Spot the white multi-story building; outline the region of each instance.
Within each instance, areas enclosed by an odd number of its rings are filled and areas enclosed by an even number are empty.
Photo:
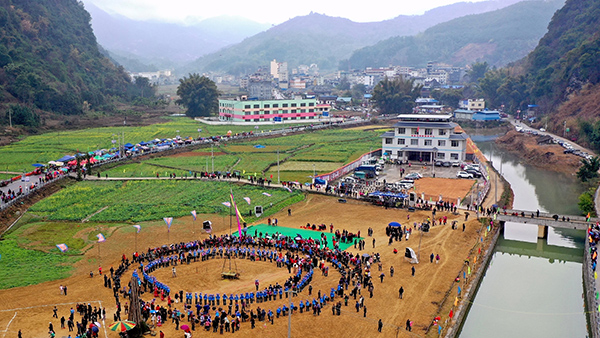
[[[395,130],[382,134],[382,145],[383,153],[387,153],[392,159],[398,159],[404,161],[414,161],[433,162],[434,160],[455,162],[458,161],[465,161],[468,135],[461,131],[456,131],[457,124],[450,121],[453,115],[441,115],[433,114],[429,115],[421,114],[404,114],[397,117],[401,120],[393,126]]]

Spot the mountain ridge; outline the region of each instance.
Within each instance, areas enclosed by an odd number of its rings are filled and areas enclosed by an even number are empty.
[[[259,67],[274,59],[286,61],[293,67],[302,64],[317,63],[321,69],[333,70],[338,68],[339,61],[349,57],[353,51],[392,36],[415,34],[438,23],[468,14],[485,12],[510,5],[518,0],[508,0],[506,1],[488,1],[473,3],[460,2],[431,10],[422,15],[416,16],[401,15],[391,19],[373,23],[361,23],[338,17],[332,17],[322,14],[314,13],[293,18],[268,30],[247,38],[237,44],[204,56],[177,70],[177,74],[186,74],[190,72],[221,71],[237,75],[254,71]],[[316,30],[317,26],[323,30]]]

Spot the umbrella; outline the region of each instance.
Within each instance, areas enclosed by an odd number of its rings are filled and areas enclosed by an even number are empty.
[[[135,327],[137,323],[130,321],[117,321],[109,326],[109,330],[121,332],[127,331]]]
[[[365,253],[361,256],[364,257],[369,257],[371,256],[367,253]]]
[[[401,224],[397,222],[392,222],[388,224],[389,226],[394,227],[401,227]]]
[[[181,325],[180,328],[185,331],[189,330],[190,329],[188,325],[184,324],[185,325]]]
[[[93,325],[91,329],[93,329],[91,330],[96,333],[100,330],[99,329],[97,326]]]
[[[32,166],[37,167],[45,167],[45,165],[44,164],[36,163],[34,164],[32,164]]]

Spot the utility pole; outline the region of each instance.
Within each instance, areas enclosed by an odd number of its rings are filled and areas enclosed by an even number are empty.
[[[566,121],[567,123],[566,119],[563,124],[563,138],[567,137],[566,136]]]
[[[9,127],[12,128],[12,109],[10,109],[8,110],[9,116]]]
[[[214,157],[213,144],[211,144],[211,157],[212,169],[212,173],[214,173]]]
[[[279,164],[280,166],[279,153],[279,149],[277,149],[277,182],[279,185],[280,181],[280,169]]]

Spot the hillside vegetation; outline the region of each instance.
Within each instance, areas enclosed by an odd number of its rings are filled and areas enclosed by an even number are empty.
[[[89,109],[98,109],[111,102],[112,97],[130,98],[136,95],[136,89],[123,69],[117,68],[106,58],[100,54],[95,37],[90,26],[90,16],[81,3],[75,0],[0,0],[0,104],[0,120],[8,125],[7,110],[14,108],[14,104],[20,104],[14,113],[19,117],[24,114],[28,117],[32,125],[39,124],[39,117],[33,110],[38,109],[66,115],[80,114]],[[26,118],[21,122],[29,122]]]
[[[423,33],[412,36],[398,36],[384,40],[372,46],[365,47],[354,52],[348,62],[351,68],[360,69],[367,67],[381,67],[392,65],[424,66],[429,61],[443,62],[457,66],[464,66],[477,61],[485,61],[494,66],[502,66],[523,57],[534,48],[545,32],[549,21],[555,11],[565,3],[561,0],[550,1],[525,1],[494,11],[486,13],[466,16],[442,23],[428,29]]]

